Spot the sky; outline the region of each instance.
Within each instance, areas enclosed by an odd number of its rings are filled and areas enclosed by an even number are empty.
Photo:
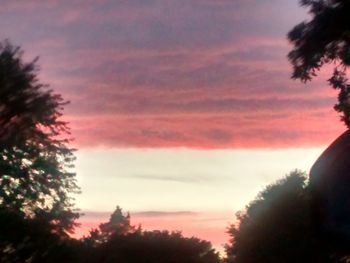
[[[321,71],[318,78],[306,84],[290,79],[292,68],[287,59],[291,47],[286,38],[287,33],[298,23],[308,18],[307,12],[301,8],[296,0],[93,0],[48,1],[22,0],[16,1],[0,0],[0,40],[7,39],[23,48],[25,60],[29,61],[39,56],[39,78],[71,103],[65,107],[64,119],[69,121],[77,153],[76,172],[82,192],[77,198],[77,206],[86,214],[80,220],[83,226],[76,232],[81,235],[107,218],[117,205],[130,212],[134,224],[140,224],[147,229],[165,229],[182,230],[185,235],[195,235],[212,241],[217,247],[227,241],[226,227],[235,220],[234,214],[245,206],[268,184],[282,177],[295,168],[308,171],[317,157],[345,128],[339,121],[339,116],[333,110],[337,95],[326,84],[328,69]]]

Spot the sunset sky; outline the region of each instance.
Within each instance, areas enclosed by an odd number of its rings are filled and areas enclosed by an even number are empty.
[[[145,229],[175,229],[210,240],[217,246],[227,241],[226,226],[234,221],[234,213],[243,208],[265,186],[296,168],[307,171],[323,149],[345,129],[332,107],[336,100],[335,93],[327,85],[327,68],[313,82],[305,84],[290,79],[292,69],[286,57],[291,47],[285,36],[294,25],[309,17],[296,0],[116,0],[112,1],[72,0],[68,1],[0,0],[0,36],[23,48],[27,62],[39,55],[40,79],[71,102],[64,111],[64,118],[70,122],[78,159],[76,169],[82,192],[77,198],[77,205],[86,215],[81,218],[82,228],[76,232],[81,233],[107,219],[117,204],[130,213],[134,224],[141,223]]]

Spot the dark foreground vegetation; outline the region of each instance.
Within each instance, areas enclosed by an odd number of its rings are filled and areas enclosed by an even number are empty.
[[[3,225],[0,229],[0,254],[1,262],[89,262],[93,263],[104,262],[150,262],[148,263],[165,262],[174,263],[178,262],[193,263],[191,262],[206,263],[213,263],[220,262],[218,255],[212,248],[209,242],[200,240],[196,238],[185,238],[181,234],[176,232],[170,233],[166,231],[144,231],[140,228],[131,227],[129,217],[123,214],[120,208],[117,208],[115,212],[112,214],[109,222],[100,225],[99,229],[92,230],[89,236],[78,240],[56,234],[52,232],[52,226],[44,220],[26,218],[22,215],[5,209],[0,212],[0,221]]]
[[[26,64],[22,59],[22,51],[5,41],[0,44],[0,262],[24,262],[31,263],[60,262],[181,263],[214,263],[218,262],[237,263],[292,262],[350,262],[350,256],[350,230],[349,213],[350,193],[348,168],[347,148],[342,148],[342,165],[325,167],[318,164],[310,181],[304,173],[297,171],[292,172],[283,179],[267,187],[243,210],[237,214],[237,221],[227,229],[231,239],[226,246],[227,257],[221,259],[209,242],[194,238],[183,237],[180,232],[146,231],[130,224],[130,217],[118,207],[112,214],[109,221],[92,230],[88,236],[77,240],[69,236],[74,230],[79,213],[74,207],[73,194],[79,193],[74,171],[74,149],[69,147],[70,140],[68,124],[61,121],[62,111],[67,102],[37,79],[36,60]],[[335,106],[345,124],[350,127],[349,85],[346,77],[347,69],[350,64],[350,2],[346,0],[302,0],[301,4],[309,8],[312,20],[296,26],[289,34],[289,39],[294,46],[288,57],[294,67],[293,78],[310,81],[324,64],[331,63],[336,66],[329,80],[330,85],[339,91],[338,102]],[[332,151],[321,160],[336,162]],[[338,170],[331,170],[335,167],[343,167]],[[333,174],[330,179],[326,174]]]
[[[237,214],[237,222],[229,227],[229,233],[231,237],[230,244],[226,246],[227,258],[227,262],[237,263],[280,262],[290,263],[295,262],[347,262],[346,257],[347,253],[338,249],[338,246],[334,246],[334,242],[320,230],[315,222],[314,211],[314,201],[310,185],[305,174],[299,171],[293,171],[289,175],[273,184],[269,185],[241,212]]]

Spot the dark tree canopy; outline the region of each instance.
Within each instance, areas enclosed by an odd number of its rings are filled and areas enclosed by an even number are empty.
[[[138,231],[125,235],[112,235],[108,242],[104,243],[97,247],[94,254],[89,262],[103,263],[116,262],[141,263],[198,263],[219,263],[220,259],[218,255],[212,247],[210,243],[193,237],[189,238],[183,237],[180,232],[156,231]]]
[[[250,263],[311,262],[338,262],[334,255],[323,241],[318,235],[313,224],[311,209],[310,195],[307,186],[306,177],[304,173],[294,171],[285,178],[267,187],[264,191],[260,192],[256,199],[249,204],[244,211],[237,214],[237,224],[231,226],[228,231],[231,237],[230,243],[226,248],[228,256],[227,262],[238,263]]]
[[[289,58],[294,67],[293,78],[305,81],[311,80],[324,65],[328,64],[333,66],[333,74],[329,80],[330,85],[339,91],[338,102],[335,106],[335,110],[342,113],[341,119],[350,129],[350,85],[347,77],[350,64],[350,0],[304,0],[300,3],[310,9],[311,21],[300,23],[287,35],[295,48],[289,54]],[[319,230],[333,243],[334,249],[342,250],[349,255],[350,226],[349,221],[350,217],[349,170],[349,164],[350,160],[348,152],[349,144],[349,130],[334,141],[317,160],[310,172],[310,188],[313,200],[312,210],[315,215],[315,223],[319,226]]]
[[[301,80],[305,82],[312,79],[325,64],[335,65],[333,74],[329,80],[330,85],[335,89],[339,90],[338,103],[334,106],[335,110],[342,113],[341,119],[350,128],[350,120],[349,85],[346,76],[346,71],[350,64],[350,1],[346,0],[301,0],[301,5],[309,8],[309,12],[312,17],[310,21],[300,23],[289,32],[288,37],[294,47],[288,56],[294,68],[292,77]]]
[[[180,232],[156,231],[145,231],[130,224],[130,217],[129,213],[124,214],[118,205],[116,209],[112,214],[109,221],[100,225],[99,228],[90,232],[90,236],[84,239],[83,242],[86,246],[86,251],[81,262],[98,263],[120,262],[135,263],[192,263],[219,263],[220,259],[218,254],[212,247],[211,243],[194,237],[188,238],[184,237]]]
[[[23,62],[21,49],[5,41],[0,44],[0,206],[16,211],[20,211],[28,217],[47,218],[58,231],[64,231],[73,228],[73,219],[78,216],[73,210],[70,194],[75,193],[79,190],[76,184],[75,173],[72,172],[74,157],[72,149],[68,147],[69,130],[66,122],[60,120],[63,108],[66,103],[60,95],[56,94],[38,80],[37,73],[36,59],[30,63]]]
[[[310,179],[309,188],[312,193],[313,201],[312,210],[315,216],[315,223],[322,234],[339,253],[350,254],[350,186],[349,182],[350,166],[349,149],[350,151],[350,130],[348,130],[340,136],[324,151],[311,168],[310,173]]]
[[[17,211],[13,211],[6,209],[0,208],[0,262],[5,263],[21,263],[25,262],[36,263],[56,263],[60,262],[69,263],[73,263],[82,262],[80,254],[85,252],[83,244],[77,240],[69,238],[64,238],[52,232],[52,228],[46,219],[32,218],[25,218]]]

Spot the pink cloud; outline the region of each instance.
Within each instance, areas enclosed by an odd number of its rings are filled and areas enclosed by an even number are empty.
[[[85,119],[79,117],[71,121],[77,145],[84,147],[106,146],[111,147],[173,147],[214,148],[262,148],[305,147],[320,146],[331,141],[343,129],[332,110],[325,110],[321,108],[308,112],[308,117],[303,116],[303,112],[293,111],[284,111],[273,114],[269,112],[255,112],[236,114],[224,114],[212,115],[192,114],[165,116],[119,116],[114,115],[96,118],[94,122],[89,121],[95,116]],[[326,129],[324,123],[328,123]],[[98,142],[94,138],[99,138]]]
[[[290,80],[291,68],[286,58],[289,48],[285,35],[294,25],[304,19],[305,15],[297,5],[287,0],[257,1],[165,0],[143,1],[139,0],[123,1],[83,1],[73,1],[68,5],[58,1],[48,1],[44,3],[33,1],[5,1],[3,9],[8,10],[0,20],[0,28],[3,36],[24,47],[27,59],[40,55],[41,79],[70,101],[65,113],[71,124],[77,147],[94,147],[100,145],[115,147],[193,147],[197,148],[280,147],[318,146],[327,143],[343,129],[332,109],[336,95],[326,85],[326,75],[306,86]]]

